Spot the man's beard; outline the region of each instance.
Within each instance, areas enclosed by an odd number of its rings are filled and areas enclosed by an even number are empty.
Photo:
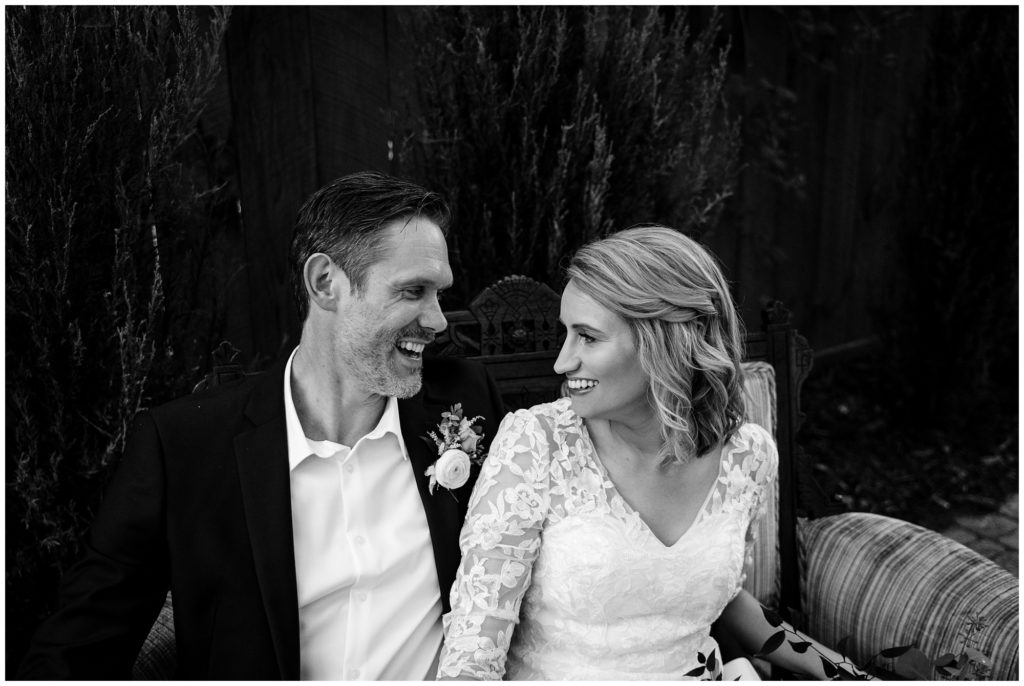
[[[403,338],[414,338],[418,340],[433,340],[434,334],[416,327],[411,327],[401,332],[379,329],[370,336],[352,336],[356,341],[350,346],[349,367],[362,387],[373,393],[387,397],[408,398],[418,393],[422,385],[422,366],[413,372],[398,365],[395,357],[402,354],[395,348],[397,341]]]

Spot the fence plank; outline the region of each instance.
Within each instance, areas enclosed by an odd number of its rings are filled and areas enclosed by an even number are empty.
[[[303,199],[317,188],[317,147],[309,41],[309,8],[265,7],[236,7],[232,14],[227,39],[234,131],[238,158],[242,220],[245,238],[252,340],[235,342],[247,360],[254,361],[276,357],[289,345],[288,333],[297,329],[295,310],[290,297],[287,257],[295,214]]]
[[[309,9],[311,18],[310,52],[313,56],[314,87],[317,128],[318,176],[322,184],[349,173],[364,170],[388,171],[387,143],[390,131],[388,112],[390,105],[387,18],[388,9],[384,7],[342,7],[316,6]]]

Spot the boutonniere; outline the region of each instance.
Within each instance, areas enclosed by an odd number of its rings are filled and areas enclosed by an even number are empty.
[[[432,495],[437,485],[450,490],[459,488],[467,482],[472,462],[481,463],[486,455],[482,449],[481,441],[483,437],[482,427],[475,422],[484,420],[480,415],[470,419],[464,418],[461,403],[457,403],[442,413],[442,421],[438,424],[437,431],[429,431],[424,440],[435,445],[438,453],[438,459],[424,472],[429,478],[429,490]]]

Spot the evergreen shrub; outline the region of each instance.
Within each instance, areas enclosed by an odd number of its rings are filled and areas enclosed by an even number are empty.
[[[724,112],[723,85],[728,45],[720,36],[720,14],[706,11],[698,29],[685,8],[575,7],[444,7],[418,9],[407,27],[418,50],[414,61],[420,122],[399,148],[399,160],[452,200],[455,216],[450,243],[457,295],[467,299],[504,274],[521,273],[556,286],[561,261],[587,240],[641,222],[660,222],[696,236],[713,227],[734,185],[739,141],[738,125]]]
[[[29,7],[6,8],[6,328],[7,664],[14,666],[35,623],[52,609],[56,579],[79,554],[79,540],[88,527],[136,412],[154,398],[187,391],[195,382],[218,335],[218,290],[227,267],[211,257],[214,245],[223,240],[227,201],[213,170],[211,140],[198,134],[199,115],[219,69],[219,50],[228,12],[165,7]]]

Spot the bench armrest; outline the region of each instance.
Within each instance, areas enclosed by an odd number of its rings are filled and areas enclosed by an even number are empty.
[[[977,649],[991,657],[991,679],[1016,681],[1018,674],[1019,634],[1018,581],[1013,575],[968,548],[936,532],[896,519],[874,514],[855,512],[799,522],[799,536],[804,568],[802,594],[808,633],[833,648],[845,637],[849,637],[845,651],[860,665],[883,649],[913,644],[933,659],[950,652],[959,653],[963,643],[962,632],[968,615],[983,615],[988,626],[978,636]]]

